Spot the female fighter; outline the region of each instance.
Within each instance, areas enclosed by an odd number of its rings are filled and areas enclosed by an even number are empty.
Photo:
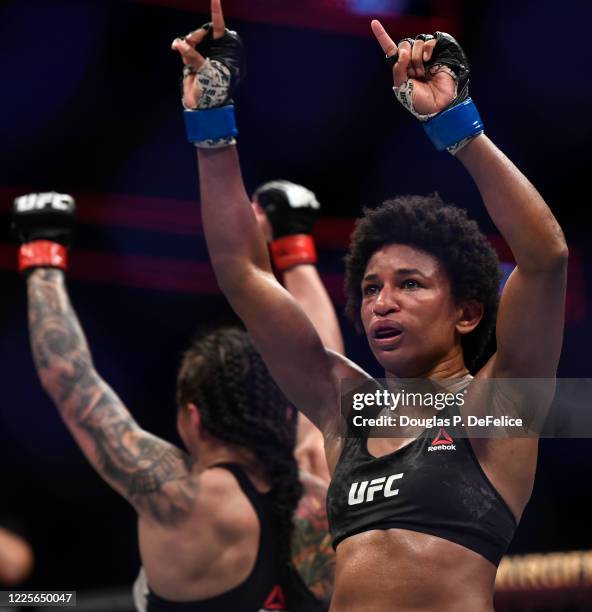
[[[537,438],[455,438],[430,428],[412,438],[346,438],[340,411],[340,378],[370,378],[346,358],[326,350],[313,326],[293,298],[276,282],[244,189],[235,144],[236,133],[231,96],[241,74],[241,44],[236,33],[226,30],[219,0],[212,0],[212,24],[172,43],[184,62],[184,100],[188,139],[197,146],[203,221],[210,255],[220,286],[248,329],[273,376],[289,398],[323,431],[328,462],[333,478],[328,497],[329,522],[337,547],[336,581],[331,610],[492,612],[496,567],[510,541],[531,493],[536,464]],[[389,378],[460,379],[465,387],[471,380],[469,372],[495,323],[496,352],[476,373],[470,387],[485,379],[555,377],[562,339],[567,259],[567,246],[557,222],[538,192],[484,133],[483,124],[468,94],[468,64],[460,46],[449,34],[424,35],[395,44],[376,20],[371,28],[392,66],[396,97],[420,120],[436,148],[452,152],[476,183],[491,218],[511,248],[517,264],[504,289],[496,315],[497,270],[494,253],[465,213],[434,198],[397,198],[366,214],[356,228],[347,265],[350,312],[354,309],[373,352]],[[544,412],[550,399],[528,409]],[[505,398],[495,396],[495,407],[503,410]],[[514,408],[527,400],[513,396]]]
[[[327,348],[343,353],[343,341],[335,312],[315,265],[317,259],[312,232],[320,207],[314,193],[304,187],[285,180],[276,180],[262,185],[255,191],[252,204],[259,226],[270,246],[275,268],[289,292],[294,296],[310,318]],[[294,515],[294,531],[292,539],[292,561],[308,588],[321,600],[328,603],[332,594],[334,578],[334,555],[328,530],[326,510],[326,494],[329,477],[322,434],[303,414],[299,412],[296,444],[294,453],[298,466],[303,495]],[[138,612],[145,612],[147,608],[149,589],[145,571],[142,567],[134,586],[134,599]],[[296,236],[313,246],[306,257],[290,258],[290,244]]]
[[[215,331],[194,341],[183,357],[177,381],[178,430],[186,448],[185,452],[143,430],[94,368],[92,357],[65,287],[66,250],[72,229],[74,204],[71,197],[54,193],[25,195],[14,202],[14,226],[21,242],[19,268],[27,273],[30,337],[37,370],[41,381],[85,455],[101,476],[137,510],[140,550],[149,585],[148,610],[285,610],[314,610],[322,607],[295,574],[291,558],[292,519],[302,491],[294,455],[296,415],[272,380],[245,332],[231,329]],[[307,486],[308,500],[299,512],[307,527],[318,526],[318,487]],[[305,551],[300,549],[298,562],[305,562]]]

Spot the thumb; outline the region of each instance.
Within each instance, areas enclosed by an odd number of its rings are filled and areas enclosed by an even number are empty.
[[[205,62],[205,58],[198,52],[183,38],[178,38],[173,41],[171,48],[180,53],[183,63],[196,69],[199,69]]]

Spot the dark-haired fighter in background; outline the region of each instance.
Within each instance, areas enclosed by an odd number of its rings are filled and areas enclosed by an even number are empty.
[[[293,298],[275,280],[243,185],[236,148],[231,95],[240,77],[242,48],[235,34],[226,30],[219,0],[212,0],[213,37],[203,29],[173,44],[185,63],[184,98],[188,139],[197,145],[203,224],[218,282],[245,324],[274,377],[291,400],[323,431],[328,461],[333,477],[328,496],[329,522],[337,549],[335,590],[331,610],[492,612],[495,573],[530,496],[536,467],[537,438],[460,438],[444,452],[428,452],[439,431],[430,428],[405,438],[347,438],[340,413],[340,378],[371,378],[342,356],[326,350],[313,325]],[[468,94],[468,64],[457,42],[447,34],[423,35],[395,44],[376,20],[372,31],[393,65],[395,92],[402,104],[424,124],[425,130],[439,150],[448,149],[463,164],[477,185],[490,216],[511,248],[518,265],[505,285],[498,311],[496,256],[467,214],[432,198],[397,198],[366,214],[357,227],[347,269],[350,304],[359,305],[355,315],[388,378],[460,379],[465,388],[471,381],[469,367],[495,326],[497,351],[475,374],[476,378],[554,378],[562,342],[567,261],[567,245],[555,218],[537,191],[484,134],[482,122]],[[492,405],[473,406],[474,412],[507,409],[505,397],[495,396]],[[551,397],[527,408],[544,413]],[[470,264],[473,256],[486,267],[481,271]]]
[[[312,232],[320,207],[314,193],[304,187],[285,180],[275,180],[261,186],[254,192],[252,205],[260,228],[269,243],[275,270],[281,276],[285,286],[296,299],[310,318],[327,348],[343,353],[343,342],[335,312],[316,268],[317,257]],[[300,479],[304,492],[294,515],[294,531],[292,541],[292,560],[305,583],[316,596],[328,603],[332,593],[334,577],[334,555],[328,530],[326,510],[326,493],[329,477],[322,433],[300,412],[298,416],[297,437],[294,454],[298,464]],[[134,598],[139,612],[146,610],[149,589],[146,574],[142,569],[134,585]]]
[[[183,357],[177,383],[178,429],[187,453],[141,429],[120,400],[95,370],[91,355],[65,287],[66,250],[72,230],[74,203],[71,197],[52,193],[23,196],[14,202],[14,227],[21,243],[18,268],[27,274],[31,342],[37,370],[41,381],[82,450],[100,475],[137,510],[140,549],[150,588],[147,610],[252,610],[271,609],[312,610],[322,608],[293,571],[291,556],[292,521],[302,490],[293,453],[297,416],[272,380],[245,332],[234,330],[215,331],[195,341]],[[305,481],[307,507],[318,511],[319,485]],[[317,580],[316,591],[326,595],[330,587],[325,578]],[[301,518],[317,526],[317,516],[306,516],[306,504],[301,511]]]

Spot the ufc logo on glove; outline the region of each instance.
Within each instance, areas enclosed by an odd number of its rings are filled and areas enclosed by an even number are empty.
[[[54,192],[49,192],[45,193],[34,193],[25,195],[15,199],[15,210],[20,213],[35,210],[53,209],[52,210],[69,212],[73,209],[74,203],[73,198],[66,194],[61,194]]]

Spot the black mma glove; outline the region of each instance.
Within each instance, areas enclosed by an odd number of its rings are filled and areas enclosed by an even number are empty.
[[[421,34],[415,40],[427,41],[437,39],[430,59],[424,63],[426,73],[425,81],[429,81],[435,74],[445,70],[455,82],[455,95],[449,105],[437,112],[426,114],[417,113],[413,105],[413,97],[414,79],[408,77],[402,85],[393,87],[396,96],[403,106],[422,122],[424,129],[438,150],[446,149],[454,154],[476,136],[483,132],[483,123],[474,104],[470,98],[468,90],[470,71],[468,60],[459,43],[449,33],[437,32],[433,35]],[[398,55],[387,58],[387,63],[392,66],[398,60]],[[414,39],[402,39],[413,45]]]
[[[274,240],[288,235],[301,234],[311,234],[314,223],[320,209],[320,205],[314,193],[302,186],[283,180],[267,182],[256,190],[254,198],[265,212],[272,228]]]
[[[199,102],[198,109],[206,109],[231,104],[233,96],[237,86],[244,77],[245,71],[244,48],[238,32],[227,29],[221,38],[214,39],[212,23],[206,23],[201,27],[208,32],[204,39],[196,46],[196,50],[210,61],[195,72],[202,92]]]
[[[301,186],[287,181],[281,180],[267,183],[258,188],[254,195],[254,200],[259,204],[266,214],[272,229],[273,237],[270,247],[274,265],[278,270],[283,271],[297,265],[316,263],[317,257],[312,232],[313,226],[321,206],[313,192]]]
[[[53,192],[46,193],[34,193],[18,197],[14,201],[12,215],[12,233],[20,244],[19,255],[19,271],[37,267],[57,267],[65,270],[67,266],[67,248],[70,244],[73,230],[75,204],[73,198],[66,194],[60,194]]]
[[[173,47],[181,53],[185,66],[183,70],[184,84],[184,106],[186,98],[188,104],[197,104],[190,108],[185,106],[184,117],[188,141],[201,148],[220,148],[236,144],[237,129],[232,96],[237,86],[244,75],[244,52],[241,40],[237,33],[226,28],[218,38],[214,38],[214,27],[212,23],[208,23],[182,39],[176,39],[184,42],[184,44],[173,43]]]

